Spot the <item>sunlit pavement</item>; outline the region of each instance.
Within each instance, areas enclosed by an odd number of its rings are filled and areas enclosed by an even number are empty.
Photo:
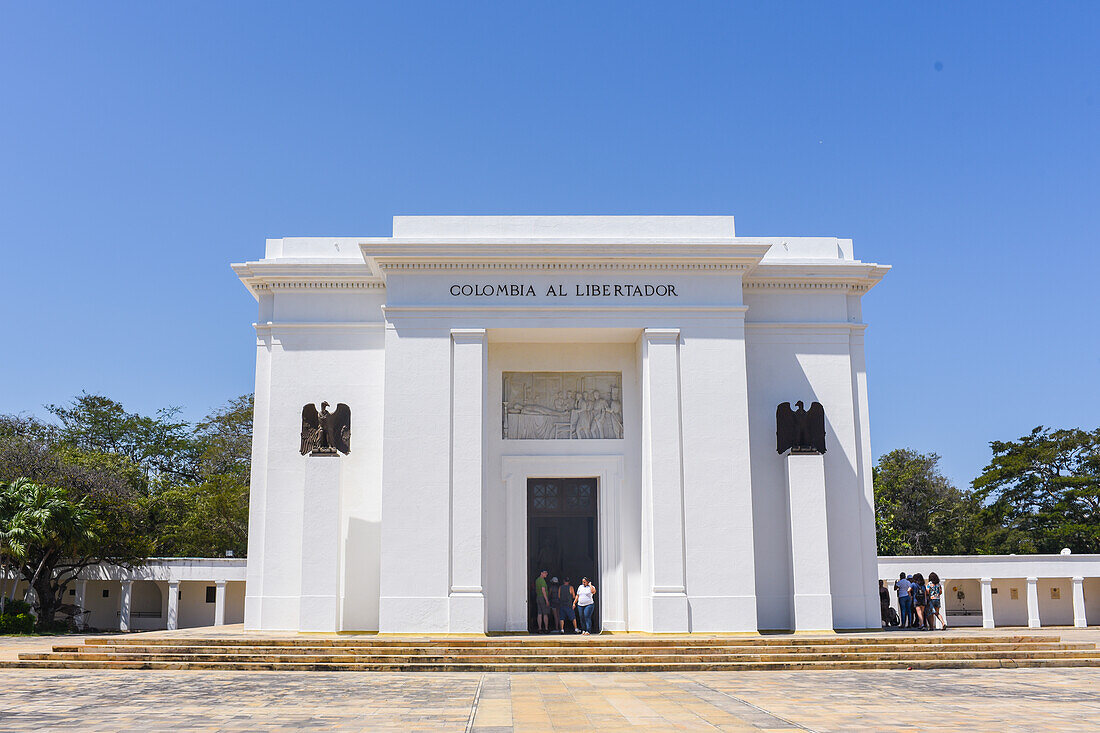
[[[169,731],[196,730],[589,730],[806,730],[1037,731],[1100,731],[1100,668],[1052,668],[1008,670],[872,671],[518,674],[498,673],[434,674],[0,670],[0,730]],[[61,638],[0,638],[0,656],[50,646]],[[1100,641],[1100,630],[1051,629],[1067,639]]]

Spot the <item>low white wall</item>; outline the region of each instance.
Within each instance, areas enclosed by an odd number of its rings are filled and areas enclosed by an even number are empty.
[[[999,626],[1028,626],[1027,594],[1029,577],[1037,579],[1036,588],[1040,626],[1068,626],[1074,624],[1073,594],[1073,577],[1083,578],[1086,621],[1093,625],[1100,624],[1100,555],[1087,555],[1002,555],[980,556],[896,556],[878,558],[879,576],[885,581],[891,597],[891,607],[898,608],[893,583],[902,571],[908,574],[919,572],[926,577],[933,571],[939,575],[944,588],[944,605],[948,612],[948,624],[961,626],[982,625],[981,578],[991,578],[994,625]],[[956,597],[959,591],[963,592],[963,599]],[[963,610],[978,613],[964,615]]]

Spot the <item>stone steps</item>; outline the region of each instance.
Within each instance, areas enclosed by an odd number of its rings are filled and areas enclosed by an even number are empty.
[[[903,669],[1008,668],[1100,666],[1100,656],[1089,659],[1071,659],[1054,657],[1029,659],[949,660],[901,661],[772,662],[668,663],[660,664],[638,663],[611,664],[605,663],[573,664],[560,662],[541,664],[495,662],[490,664],[460,663],[437,664],[425,663],[392,664],[380,663],[349,664],[342,663],[195,662],[174,662],[74,661],[48,660],[0,662],[0,668],[142,670],[271,671],[323,671],[456,672],[625,672],[832,670],[859,669]]]
[[[685,635],[672,637],[636,637],[557,635],[510,637],[444,637],[382,638],[371,636],[344,638],[314,638],[307,636],[296,638],[231,638],[107,637],[88,639],[86,644],[118,646],[200,645],[204,646],[355,647],[406,647],[421,648],[437,646],[461,647],[480,646],[493,648],[543,646],[625,647],[684,646],[843,646],[848,645],[981,644],[1063,643],[1057,635],[1026,635],[979,637],[924,635],[904,636],[871,636],[850,635],[822,637],[758,636],[728,637],[698,637]]]
[[[604,671],[639,672],[741,670],[998,668],[1003,667],[1100,666],[1100,652],[1093,643],[1066,642],[1049,635],[979,637],[921,636],[853,636],[815,638],[781,637],[570,637],[566,636],[449,638],[217,638],[125,637],[88,639],[83,644],[56,644],[51,652],[20,653],[18,661],[0,662],[0,667],[60,669],[111,669],[261,671],[543,672]]]
[[[725,662],[794,662],[861,661],[895,661],[951,659],[966,660],[1056,658],[1100,658],[1096,651],[1060,650],[1041,651],[969,652],[952,655],[934,651],[875,653],[805,653],[771,654],[757,653],[693,655],[675,654],[614,655],[602,654],[577,655],[567,658],[551,654],[503,658],[494,655],[466,654],[392,655],[386,654],[342,655],[223,654],[186,653],[174,654],[27,653],[19,656],[21,660],[88,661],[212,662],[242,662],[332,664],[486,664],[509,663],[545,664],[552,663],[585,664],[603,663],[614,664],[720,663]]]
[[[469,647],[433,647],[418,649],[401,647],[365,649],[361,648],[302,647],[290,648],[271,646],[230,649],[208,646],[111,647],[103,646],[54,646],[54,654],[64,654],[123,656],[194,655],[198,654],[233,657],[249,656],[332,657],[374,657],[381,656],[430,657],[452,657],[459,656],[528,658],[543,657],[566,658],[600,656],[622,656],[735,657],[750,655],[800,655],[823,654],[847,655],[928,654],[959,655],[980,653],[987,654],[1029,654],[1046,652],[1052,646],[1031,644],[1007,644],[995,646],[965,645],[902,648],[856,646],[839,649],[832,647],[774,647],[766,648],[744,647],[626,648],[602,649],[597,648],[557,649],[549,647],[533,647],[525,649],[473,649]],[[1055,648],[1069,652],[1093,653],[1093,644],[1064,644]]]

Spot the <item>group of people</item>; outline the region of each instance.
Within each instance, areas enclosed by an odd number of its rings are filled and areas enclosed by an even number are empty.
[[[565,578],[560,582],[556,576],[548,579],[548,571],[542,570],[534,582],[537,610],[537,633],[566,633],[566,622],[570,622],[572,633],[588,635],[593,628],[596,588],[587,577],[582,578],[579,586],[574,587],[569,578]]]
[[[939,620],[942,629],[946,629],[947,625],[942,612],[942,604],[943,590],[939,576],[934,572],[929,573],[927,581],[920,572],[910,575],[902,572],[893,585],[893,589],[897,595],[899,614],[894,614],[890,604],[889,592],[884,581],[879,580],[879,592],[883,627],[896,626],[929,630],[935,630],[935,620]]]
[[[610,439],[622,437],[623,416],[621,399],[618,394],[618,388],[612,387],[610,395],[603,395],[599,390],[568,392],[563,402],[570,415],[570,433],[572,437],[579,438]]]

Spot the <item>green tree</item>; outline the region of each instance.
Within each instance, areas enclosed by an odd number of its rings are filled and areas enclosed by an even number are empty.
[[[39,485],[23,478],[0,486],[4,505],[12,511],[1,530],[5,536],[11,556],[19,565],[19,572],[35,592],[35,608],[38,630],[47,630],[51,627],[55,613],[62,603],[65,588],[75,575],[71,570],[83,557],[96,552],[101,525],[94,513],[87,508],[87,498],[71,501],[64,489]]]
[[[992,528],[988,542],[998,552],[1032,552],[1055,553],[1065,546],[1082,553],[1100,553],[1100,429],[1089,431],[1074,429],[1052,430],[1039,425],[1028,435],[1009,442],[994,441],[990,443],[993,454],[992,460],[973,484],[975,496],[984,504]]]
[[[74,537],[55,533],[44,536],[54,544],[28,543],[30,549],[48,547],[37,554],[31,550],[23,561],[18,572],[34,586],[39,624],[50,624],[68,586],[85,568],[103,561],[129,567],[144,562],[154,547],[145,504],[146,472],[127,457],[115,454],[88,452],[59,439],[60,429],[30,418],[3,415],[0,419],[0,479],[8,488],[22,476],[30,483],[59,492],[64,495],[37,492],[37,500],[69,501],[91,515],[93,534],[80,543],[62,541]],[[27,498],[9,494],[7,501],[25,504]],[[19,516],[25,519],[31,515],[24,513]]]
[[[0,482],[0,616],[4,613],[9,601],[14,599],[20,577],[20,571],[26,558],[27,536],[30,528],[26,525],[27,516],[20,514],[20,498],[29,480],[22,478],[11,484]]]
[[[197,480],[199,476],[198,460],[202,447],[196,443],[189,424],[177,418],[181,409],[175,407],[160,409],[154,417],[127,412],[122,404],[101,395],[84,393],[67,405],[50,405],[46,408],[61,422],[56,434],[56,442],[65,449],[82,454],[120,456],[144,472],[148,490],[154,492],[162,485]]]
[[[938,469],[940,456],[933,453],[922,454],[910,449],[896,449],[880,457],[873,473],[879,555],[963,554],[972,552],[979,536],[979,507],[968,494],[956,488]]]
[[[243,395],[218,408],[197,424],[193,433],[198,481],[175,485],[160,492],[154,500],[152,508],[157,528],[158,554],[192,556],[222,556],[228,551],[243,557],[247,549],[247,540],[253,405],[253,395]]]

